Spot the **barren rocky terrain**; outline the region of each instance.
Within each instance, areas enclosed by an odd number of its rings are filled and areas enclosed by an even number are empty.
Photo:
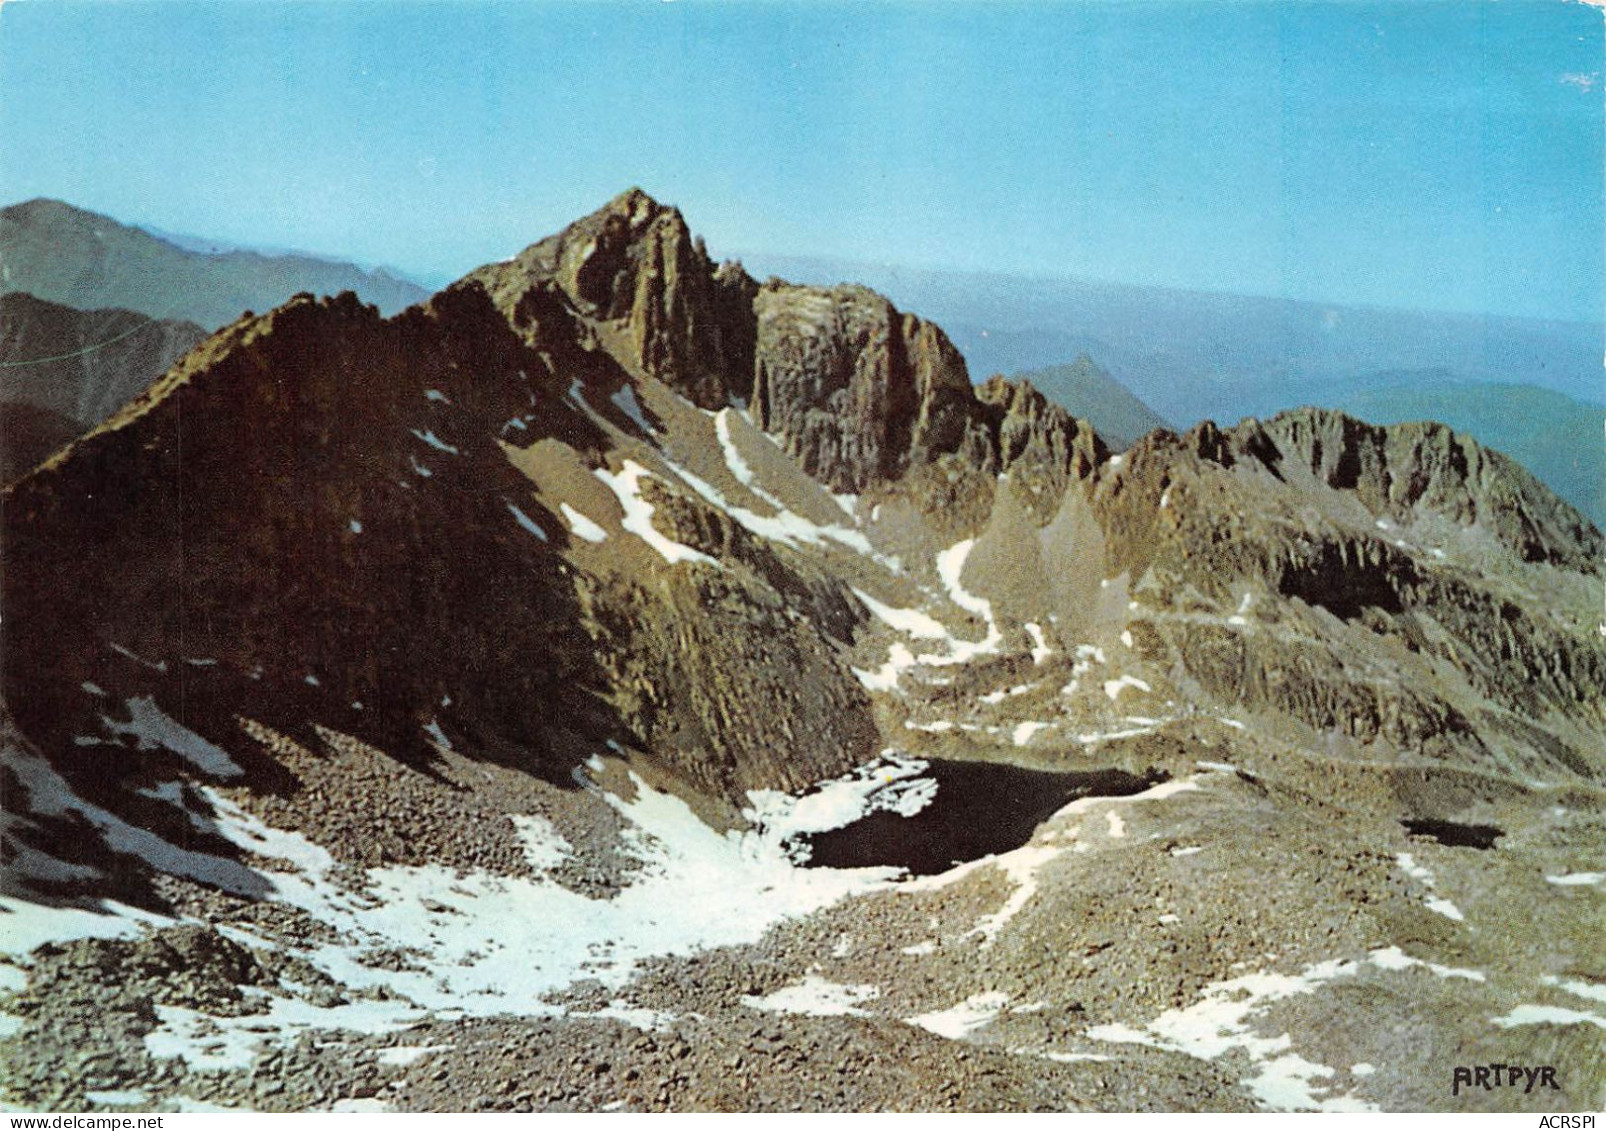
[[[507,1110],[1552,1110],[1606,1105],[1606,958],[1599,944],[1606,858],[1606,645],[1601,629],[1602,533],[1513,462],[1438,424],[1380,427],[1320,410],[1148,435],[1115,454],[1090,426],[1025,383],[972,378],[942,330],[861,287],[798,287],[711,262],[678,212],[632,190],[573,226],[389,319],[350,296],[297,299],[214,333],[137,400],[3,493],[4,873],[0,1085],[14,1109]],[[1451,1087],[1457,1066],[1552,1065],[1561,1092]]]

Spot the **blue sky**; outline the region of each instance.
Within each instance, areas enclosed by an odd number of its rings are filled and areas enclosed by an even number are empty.
[[[1076,277],[1345,302],[1598,320],[1603,308],[1603,21],[1600,9],[1564,2],[1334,4],[734,3],[151,3],[14,0],[0,8],[0,202],[50,195],[133,222],[258,245],[301,247],[446,276],[507,255],[634,183],[681,207],[715,252],[795,253],[905,265]]]

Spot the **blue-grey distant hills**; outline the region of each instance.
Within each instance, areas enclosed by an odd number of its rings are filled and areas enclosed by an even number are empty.
[[[188,321],[157,320],[123,309],[80,310],[42,300],[24,291],[0,292],[0,483],[8,482],[87,429],[94,426],[145,389],[172,364],[207,335],[200,326]]]
[[[857,280],[941,324],[965,356],[975,379],[994,372],[1025,375],[1085,354],[1159,416],[1183,429],[1204,418],[1226,423],[1305,405],[1342,409],[1382,423],[1416,419],[1438,419],[1519,460],[1598,524],[1604,522],[1602,425],[1606,418],[1606,378],[1602,369],[1603,327],[1598,323],[1371,308],[1073,280],[909,269],[828,259],[749,255],[749,266],[809,282]]]
[[[381,270],[369,271],[352,264],[297,254],[266,254],[243,250],[211,251],[186,248],[106,216],[43,197],[0,209],[0,292],[26,292],[44,300],[84,310],[118,308],[153,318],[190,321],[212,330],[236,319],[246,310],[266,311],[299,293],[334,294],[350,290],[389,315],[429,297],[427,288]]]

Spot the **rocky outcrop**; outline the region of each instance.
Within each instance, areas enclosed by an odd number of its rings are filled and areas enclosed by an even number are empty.
[[[1009,382],[973,390],[964,361],[942,330],[861,287],[809,288],[772,280],[760,287],[734,262],[716,267],[679,213],[632,188],[596,212],[504,263],[482,267],[460,285],[483,285],[531,347],[549,354],[577,338],[611,354],[625,369],[659,379],[705,410],[746,402],[760,427],[772,433],[808,473],[838,492],[856,493],[876,483],[890,483],[944,455],[957,454],[976,469],[994,472],[1021,462],[1039,466],[1055,481],[1087,475],[1103,448],[1089,429],[1036,393],[1018,394]]]
[[[665,382],[703,408],[720,408],[745,387],[752,365],[753,331],[751,305],[756,285],[735,263],[715,269],[700,238],[694,238],[679,211],[662,205],[633,188],[597,211],[533,246],[506,263],[487,266],[470,275],[466,282],[483,284],[516,324],[527,321],[519,316],[545,290],[556,291],[579,318],[615,331],[605,343],[626,366]]]
[[[1071,363],[1015,374],[1017,380],[1028,380],[1058,403],[1067,407],[1076,415],[1087,420],[1114,449],[1123,450],[1131,446],[1138,438],[1158,428],[1168,427],[1167,422],[1123,385],[1115,380],[1086,354],[1081,354]]]
[[[1101,474],[1093,500],[1108,540],[1107,575],[1127,574],[1150,594],[1178,665],[1221,702],[1255,704],[1323,731],[1442,757],[1456,750],[1474,762],[1544,773],[1587,765],[1566,741],[1507,743],[1512,728],[1472,723],[1490,705],[1521,718],[1568,716],[1587,729],[1601,725],[1598,689],[1606,680],[1606,646],[1535,598],[1567,572],[1600,575],[1601,534],[1513,462],[1435,424],[1378,428],[1333,412],[1300,410],[1223,432],[1207,421],[1183,436],[1154,432]],[[1524,561],[1542,572],[1525,576]]]
[[[1334,411],[1303,409],[1279,415],[1264,428],[1283,458],[1296,462],[1329,487],[1350,491],[1374,514],[1400,521],[1418,510],[1440,514],[1464,526],[1480,526],[1522,560],[1588,570],[1599,564],[1606,549],[1600,532],[1583,515],[1555,495],[1516,462],[1443,425],[1426,421],[1379,428]],[[1238,438],[1256,433],[1253,424],[1239,427]]]
[[[807,472],[837,491],[859,492],[872,483],[896,480],[911,467],[960,449],[981,419],[962,357],[938,327],[897,311],[886,299],[860,287],[813,288],[771,283],[760,290],[755,304],[758,331],[751,403],[756,423],[778,436]]]
[[[1010,381],[996,375],[977,388],[975,394],[988,421],[992,445],[997,453],[997,469],[1041,483],[1055,499],[1070,479],[1087,480],[1108,457],[1110,451],[1091,426],[1045,396],[1028,381]]]
[[[868,615],[844,583],[796,555],[778,550],[718,510],[649,478],[642,495],[654,507],[653,525],[670,538],[716,561],[719,567],[672,571],[648,584],[627,576],[581,582],[587,628],[597,641],[599,662],[608,673],[611,700],[634,741],[707,796],[742,798],[749,789],[798,789],[871,759],[879,745],[869,698],[839,654]]]
[[[992,473],[1014,470],[1035,478],[1056,498],[1069,479],[1086,479],[1108,452],[1092,430],[1028,384],[996,377],[973,389],[963,360],[939,327],[898,311],[884,298],[860,287],[813,288],[771,283],[760,290],[758,343],[752,401],[755,421],[780,437],[805,470],[838,491],[858,492],[875,483],[894,481],[941,456],[955,454],[975,470]]]

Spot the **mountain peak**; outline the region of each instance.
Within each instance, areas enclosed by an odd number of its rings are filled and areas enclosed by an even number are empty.
[[[195,251],[113,218],[50,198],[37,198],[0,210],[0,255],[7,267],[6,290],[26,290],[45,300],[83,310],[121,307],[157,320],[184,319],[212,331],[235,320],[243,310],[268,310],[299,290],[330,294],[352,289],[390,314],[427,298],[427,289],[391,276],[364,271],[356,265],[304,256],[237,252],[221,255]]]
[[[32,214],[56,214],[87,217],[109,220],[110,218],[75,206],[59,199],[40,196],[9,205],[0,210],[0,215],[8,217]]]
[[[1602,540],[1507,463],[1436,424],[1378,428],[1323,410],[1147,434],[1115,456],[1047,379],[971,381],[945,332],[866,288],[764,284],[711,262],[678,213],[635,189],[528,250],[388,319],[353,295],[276,297],[196,346],[143,396],[0,492],[0,831],[5,1103],[38,1110],[175,1106],[197,1096],[228,1106],[675,1107],[927,1107],[938,1083],[971,1107],[1420,1105],[1438,1065],[1400,1058],[1402,1024],[1436,1049],[1486,1045],[1494,1016],[1519,1060],[1593,1064],[1585,977],[1595,946],[1606,656],[1598,627]],[[1218,1015],[1231,997],[1231,1024],[1205,1042],[1175,1039],[1177,1014]],[[41,223],[56,277],[94,236]],[[1,336],[30,358],[75,352],[29,337],[0,298]],[[1545,908],[1544,945],[1510,947],[1504,922]],[[1539,987],[1579,1007],[1518,1025]],[[67,426],[38,410],[16,422],[48,444]],[[1283,1009],[1291,985],[1314,1005]]]
[[[631,186],[611,199],[599,212],[614,212],[631,215],[641,212],[678,211],[664,205],[638,186]]]

